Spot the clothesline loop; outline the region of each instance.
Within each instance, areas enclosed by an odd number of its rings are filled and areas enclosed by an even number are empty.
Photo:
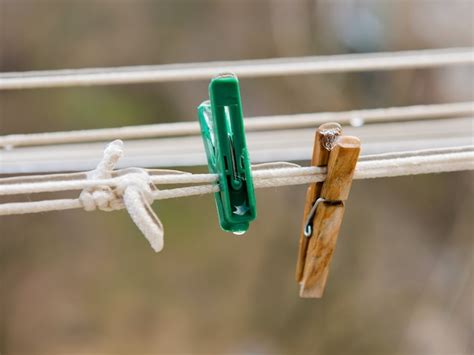
[[[118,195],[113,187],[106,185],[99,185],[83,189],[79,197],[79,199],[83,205],[86,211],[91,211],[97,209],[104,211],[111,211],[121,209],[125,207],[122,201],[121,195]],[[123,141],[117,140],[109,144],[104,151],[104,156],[95,169],[86,174],[88,180],[105,179],[110,179],[116,164],[123,154]]]
[[[112,211],[125,208],[134,222],[149,242],[153,249],[157,252],[161,251],[163,247],[163,237],[164,233],[163,226],[161,222],[151,207],[154,200],[154,192],[158,190],[152,182],[150,175],[143,169],[137,168],[123,169],[119,173],[114,186],[100,184],[83,189],[79,197],[79,200],[85,210],[90,211],[97,209],[104,211]],[[123,155],[123,142],[120,140],[115,140],[106,147],[102,160],[98,164],[97,168],[85,174],[89,180],[101,180],[113,179],[115,166],[119,160]]]

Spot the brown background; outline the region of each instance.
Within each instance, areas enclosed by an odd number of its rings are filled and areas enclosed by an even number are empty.
[[[354,182],[324,299],[320,300],[299,300],[293,274],[305,191],[304,186],[257,191],[259,217],[242,239],[219,231],[212,196],[164,201],[153,205],[166,227],[165,250],[155,255],[124,211],[111,213],[72,211],[0,218],[0,354],[212,354],[473,354],[473,186],[470,172]],[[66,1],[0,0],[0,71],[12,71],[244,59],[416,49],[473,45],[473,1],[236,1],[124,1],[100,0]],[[0,92],[0,134],[94,128],[196,119],[195,108],[207,96],[206,81],[137,85]],[[325,111],[473,100],[473,69],[469,67],[369,73],[336,74],[241,80],[244,109],[246,116]]]

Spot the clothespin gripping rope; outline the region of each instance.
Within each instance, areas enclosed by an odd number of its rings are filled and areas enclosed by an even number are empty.
[[[299,248],[296,271],[296,278],[297,282],[301,282],[302,280],[309,240],[307,235],[310,229],[312,235],[312,229],[311,222],[314,216],[310,216],[314,213],[317,206],[317,202],[321,192],[323,181],[319,181],[310,185],[307,190],[303,221],[303,230],[300,237]],[[342,127],[337,123],[325,123],[319,127],[315,134],[315,142],[313,148],[313,152],[311,165],[317,167],[324,167],[328,164],[329,154],[333,147],[337,137],[342,133]]]
[[[316,133],[313,157],[313,165],[327,165],[327,175],[325,181],[310,185],[308,191],[304,214],[303,225],[300,240],[300,248],[297,261],[297,271],[296,276],[300,286],[300,297],[322,297],[324,290],[329,270],[329,266],[335,247],[344,212],[345,202],[348,198],[351,185],[360,151],[360,141],[357,137],[343,136],[341,128],[337,123],[329,123],[319,127]]]

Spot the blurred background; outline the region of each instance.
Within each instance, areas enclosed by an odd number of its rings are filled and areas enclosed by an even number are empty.
[[[323,299],[299,299],[294,273],[306,186],[257,190],[258,218],[243,239],[219,230],[213,198],[209,195],[158,202],[153,205],[165,226],[165,249],[156,255],[125,212],[97,212],[69,211],[0,218],[0,354],[473,354],[473,175],[466,172],[360,181],[354,183]],[[218,1],[165,0],[0,0],[0,71],[14,71],[229,60],[470,46],[474,45],[474,2],[469,0],[357,1],[236,0]],[[473,67],[447,68],[251,79],[241,80],[244,113],[248,116],[358,109],[474,100]],[[0,134],[97,128],[151,123],[196,120],[196,107],[207,95],[207,81],[0,92]]]

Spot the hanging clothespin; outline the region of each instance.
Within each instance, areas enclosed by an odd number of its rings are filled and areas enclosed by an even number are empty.
[[[336,123],[327,123],[320,126],[316,132],[312,161],[312,166],[327,167],[327,175],[325,181],[310,185],[307,192],[302,229],[300,239],[296,273],[296,278],[300,285],[300,297],[320,298],[323,294],[329,270],[329,266],[332,258],[343,217],[345,201],[347,200],[351,186],[353,176],[360,151],[360,142],[357,137],[343,136],[341,126]]]
[[[223,230],[232,232],[238,235],[244,234],[249,227],[249,223],[256,218],[256,204],[250,162],[246,143],[239,84],[237,77],[232,74],[221,74],[211,80],[209,87],[209,100],[202,103],[198,108],[198,113],[202,136],[207,157],[209,171],[219,175],[219,182],[220,191],[215,194],[215,198],[220,225]]]

